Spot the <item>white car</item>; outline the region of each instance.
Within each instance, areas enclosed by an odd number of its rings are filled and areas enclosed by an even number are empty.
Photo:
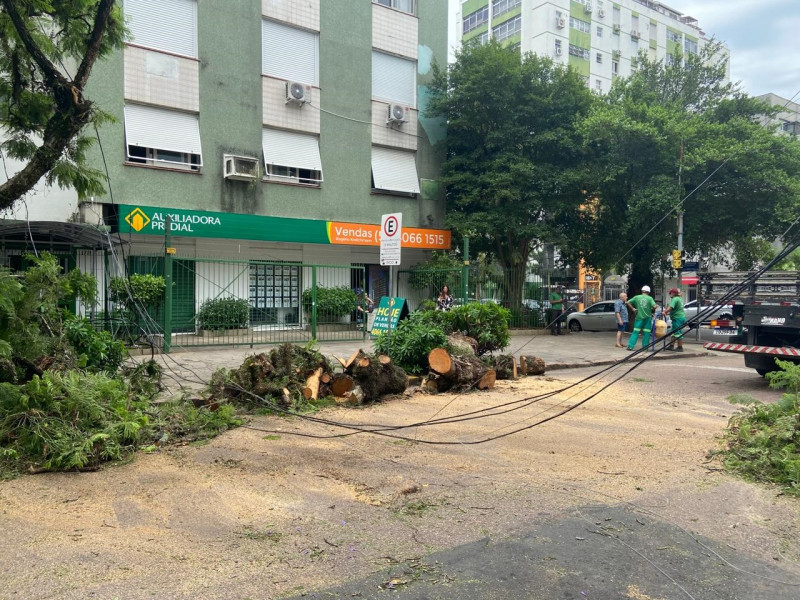
[[[731,304],[719,305],[712,305],[711,301],[707,301],[703,303],[701,310],[703,314],[701,322],[706,323],[714,319],[733,319],[733,308]],[[686,315],[686,319],[690,320],[698,314],[698,305],[696,300],[692,300],[684,305],[684,310]]]

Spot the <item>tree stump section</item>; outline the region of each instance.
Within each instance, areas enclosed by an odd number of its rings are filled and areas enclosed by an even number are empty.
[[[453,355],[460,356],[475,356],[477,353],[478,344],[475,339],[459,333],[452,333],[447,336],[447,345],[449,350]]]
[[[534,356],[520,356],[520,373],[523,375],[541,375],[545,373],[546,367],[545,362],[542,358]]]
[[[362,354],[354,359],[353,363],[347,368],[356,384],[363,393],[362,401],[373,401],[385,395],[398,394],[404,392],[408,386],[408,377],[403,369],[393,364],[389,356],[370,357]]]
[[[483,361],[475,357],[465,356],[456,357],[451,355],[443,348],[435,348],[429,354],[428,359],[431,370],[440,376],[436,379],[437,392],[453,388],[467,388],[477,384],[482,381],[483,389],[489,389],[494,386],[496,375],[493,369],[489,369]],[[483,379],[490,370],[492,374]]]
[[[491,356],[487,357],[483,357],[484,362],[491,368],[495,369],[496,373],[496,378],[499,380],[510,380],[517,379],[518,373],[516,361],[513,355],[500,355],[495,357]]]

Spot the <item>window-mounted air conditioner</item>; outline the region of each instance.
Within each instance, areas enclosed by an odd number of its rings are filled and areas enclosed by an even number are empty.
[[[255,157],[240,156],[223,154],[224,178],[234,180],[249,181],[258,179],[260,173],[259,164],[259,159]]]
[[[556,19],[556,22],[557,28],[561,29],[565,28],[566,24],[566,20],[564,17],[560,17]]]
[[[408,121],[408,115],[409,109],[407,106],[400,104],[388,104],[387,125],[398,124],[398,125]]]
[[[632,30],[631,33],[631,37],[635,39],[639,39],[640,38],[640,34],[638,30]]]
[[[291,103],[301,105],[301,106],[306,103],[311,102],[311,86],[304,83],[288,81],[286,84],[286,104]]]
[[[592,3],[587,1],[584,6],[584,9],[586,13],[591,13],[593,9],[593,7]]]
[[[600,18],[604,18],[606,13],[604,8],[600,8],[598,11],[598,15]]]
[[[563,51],[561,47],[556,47],[554,51],[554,54],[557,56],[561,56]]]

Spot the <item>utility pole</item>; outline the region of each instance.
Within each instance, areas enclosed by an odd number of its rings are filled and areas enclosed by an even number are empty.
[[[684,250],[683,239],[684,224],[683,219],[684,214],[683,207],[681,202],[683,198],[682,179],[682,169],[684,154],[684,143],[681,139],[678,178],[678,197],[679,203],[677,211],[677,248],[679,252],[679,265],[677,270],[678,284],[678,289],[682,291],[683,251]]]

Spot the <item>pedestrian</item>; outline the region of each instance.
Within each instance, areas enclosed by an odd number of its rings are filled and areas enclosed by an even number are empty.
[[[561,330],[561,319],[563,312],[563,295],[562,297],[563,285],[557,284],[549,296],[550,305],[548,321],[549,320],[550,335],[562,335]]]
[[[683,352],[683,327],[686,322],[686,318],[682,299],[679,291],[676,287],[669,290],[670,301],[665,310],[665,314],[670,316],[672,324],[671,330],[673,339],[666,349],[674,351]]]
[[[627,294],[623,291],[615,301],[614,306],[615,315],[617,322],[616,342],[615,347],[619,348],[623,348],[622,339],[622,334],[627,330],[628,322]]]
[[[634,351],[639,334],[643,333],[642,348],[646,348],[649,344],[651,335],[652,319],[656,306],[654,299],[650,295],[650,287],[646,285],[642,287],[641,294],[634,296],[627,304],[635,313],[634,327],[628,343],[627,350]]]
[[[446,311],[450,310],[453,306],[453,299],[449,289],[449,285],[444,285],[437,299],[437,310],[442,311]]]
[[[366,313],[371,313],[374,309],[374,303],[364,289],[359,286],[355,290],[357,300],[356,303],[356,317],[357,325],[360,329],[363,319],[363,315]]]

